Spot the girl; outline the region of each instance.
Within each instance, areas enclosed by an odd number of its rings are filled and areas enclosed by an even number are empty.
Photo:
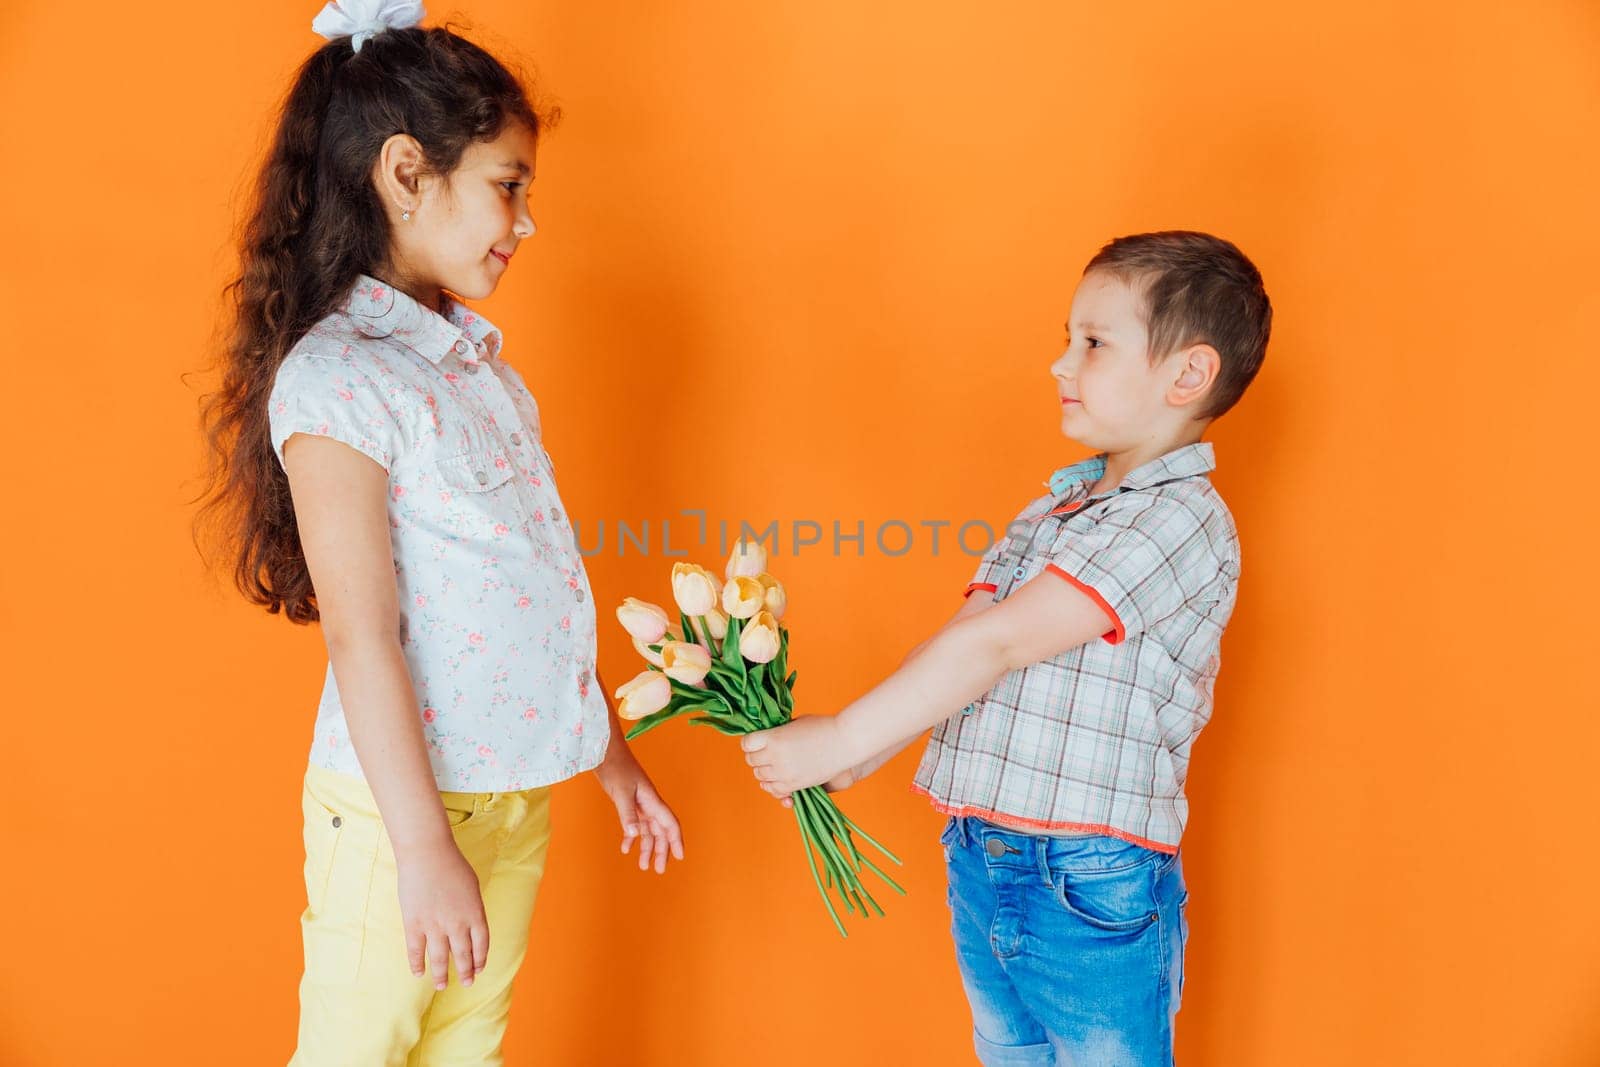
[[[312,25],[330,39],[298,71],[259,181],[259,199],[244,235],[240,276],[228,287],[237,310],[219,389],[204,405],[217,468],[207,511],[229,516],[238,585],[251,600],[300,624],[320,620],[330,659],[303,789],[306,890],[297,1064],[496,1063],[549,841],[550,785],[592,769],[620,814],[623,853],[638,839],[640,869],[684,857],[679,824],[623,741],[596,670],[596,615],[584,567],[542,444],[536,402],[503,356],[501,331],[459,301],[490,296],[535,227],[526,203],[540,135],[549,126],[516,78],[484,50],[444,29],[419,29],[420,5],[350,1],[328,5]]]

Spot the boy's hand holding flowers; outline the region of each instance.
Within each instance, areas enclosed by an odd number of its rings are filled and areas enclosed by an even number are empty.
[[[845,931],[830,893],[850,912],[884,914],[862,879],[873,873],[898,892],[905,892],[857,845],[857,837],[894,863],[901,862],[846,816],[823,790],[808,787],[827,782],[830,788],[842,788],[855,778],[841,761],[835,720],[813,716],[791,724],[796,677],[788,666],[789,631],[781,624],[789,603],[784,585],[766,571],[767,554],[758,544],[740,543],[727,563],[723,580],[693,563],[676,563],[671,582],[680,627],[674,634],[670,615],[658,606],[628,597],[616,614],[649,668],[616,690],[619,717],[636,722],[626,735],[629,740],[675,717],[690,715],[689,722],[746,739],[758,730],[775,739],[746,746],[752,764],[761,759],[767,789],[793,811],[811,873],[826,908],[842,935]],[[674,821],[651,834],[661,869],[664,859],[660,838],[677,830]]]
[[[798,790],[824,784],[830,792],[846,788],[856,780],[852,769],[858,760],[851,750],[847,731],[837,718],[821,716],[805,716],[773,729],[746,735],[740,740],[746,759],[764,790],[775,797],[785,799]]]

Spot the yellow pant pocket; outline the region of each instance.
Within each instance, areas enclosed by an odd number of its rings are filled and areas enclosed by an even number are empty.
[[[356,981],[367,935],[374,875],[382,832],[379,819],[308,778],[303,800],[307,908],[301,917],[306,977],[317,984],[341,985]]]

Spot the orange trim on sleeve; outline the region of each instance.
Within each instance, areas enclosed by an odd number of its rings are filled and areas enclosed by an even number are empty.
[[[1105,599],[1094,589],[1053,563],[1046,566],[1046,570],[1058,576],[1090,597],[1107,615],[1114,622],[1114,629],[1101,636],[1109,643],[1115,645],[1123,642],[1126,637],[1125,626],[1117,613]]]
[[[925,797],[935,809],[944,814],[952,816],[978,817],[994,823],[1004,829],[1014,829],[1018,827],[1029,827],[1043,831],[1058,830],[1099,833],[1166,854],[1174,854],[1179,850],[1176,846],[1147,839],[1107,825],[1066,822],[1051,822],[1019,817],[970,806],[946,804],[920,785],[913,783],[911,791]],[[1007,826],[1006,821],[1014,825]]]
[[[969,597],[976,590],[981,589],[993,593],[997,591],[997,585],[988,583],[973,583],[968,586],[963,595],[965,597]]]

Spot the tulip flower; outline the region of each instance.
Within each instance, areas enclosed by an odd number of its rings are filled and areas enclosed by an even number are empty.
[[[728,630],[729,616],[718,608],[714,608],[706,613],[702,621],[704,625],[710,632],[710,636],[719,641],[725,639]]]
[[[767,569],[767,553],[765,547],[759,542],[751,542],[742,540],[734,546],[725,569],[725,578],[730,579],[737,577],[757,577]]]
[[[787,602],[786,591],[780,582],[768,573],[762,573],[758,579],[764,589],[764,607],[777,619],[781,620],[786,610]]]
[[[739,643],[740,652],[747,661],[757,664],[769,663],[777,657],[781,645],[778,622],[771,612],[762,609],[741,632]]]
[[[717,605],[721,584],[711,577],[703,569],[692,564],[678,563],[673,566],[671,579],[674,599],[681,612],[692,618],[703,616]]]
[[[765,593],[757,578],[737,576],[730,579],[723,588],[722,599],[722,608],[732,618],[749,619],[763,609]]]
[[[646,671],[639,674],[616,690],[614,696],[618,701],[617,714],[625,720],[639,720],[665,709],[670,701],[672,694],[670,682],[664,674],[654,671]]]
[[[714,607],[703,616],[689,619],[694,640],[709,648],[713,647],[713,641],[720,641],[726,638],[729,617],[718,608]]]
[[[630,597],[616,611],[617,617],[627,632],[634,638],[647,645],[659,642],[666,632],[670,624],[669,616],[663,609],[653,604]]]
[[[646,661],[657,667],[663,667],[663,662],[661,653],[657,652],[652,652],[648,646],[637,638],[633,638],[632,642],[635,649]]]
[[[700,645],[684,642],[669,641],[662,646],[661,656],[664,672],[669,678],[688,685],[698,685],[702,683],[710,669],[711,659],[709,651]]]

